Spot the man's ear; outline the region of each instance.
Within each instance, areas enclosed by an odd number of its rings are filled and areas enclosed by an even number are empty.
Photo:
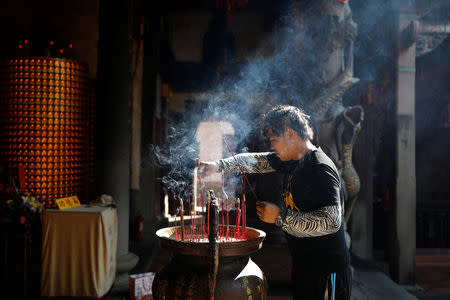
[[[287,138],[291,139],[294,135],[294,133],[295,133],[293,129],[289,127],[287,127],[284,132],[284,136]]]

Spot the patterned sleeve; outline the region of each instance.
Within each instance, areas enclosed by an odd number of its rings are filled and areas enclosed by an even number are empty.
[[[242,171],[248,173],[266,173],[275,171],[271,166],[268,160],[269,151],[264,153],[246,153],[238,154],[228,158],[218,160],[217,163],[219,167],[219,172],[226,172],[224,173],[236,172],[237,173],[241,171],[240,168],[242,168]]]
[[[314,237],[331,234],[337,232],[341,225],[341,207],[339,203],[335,205],[327,206],[308,212],[298,212],[290,210],[283,210],[281,214],[284,214],[282,229],[289,234],[298,237]]]

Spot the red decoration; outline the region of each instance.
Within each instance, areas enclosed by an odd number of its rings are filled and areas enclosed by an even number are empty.
[[[25,188],[25,169],[23,165],[21,164],[19,164],[18,169],[19,185],[21,189]]]
[[[227,20],[227,27],[230,28],[231,24],[230,20],[231,16],[231,11],[234,11],[237,7],[241,8],[245,8],[247,4],[247,0],[225,0],[225,8]],[[224,7],[224,0],[216,0],[216,8],[219,9],[223,9]]]

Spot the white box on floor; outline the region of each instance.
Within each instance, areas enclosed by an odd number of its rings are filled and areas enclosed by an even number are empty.
[[[136,274],[130,275],[130,298],[133,300],[153,300],[152,290],[152,286],[155,275],[152,271],[147,273]]]

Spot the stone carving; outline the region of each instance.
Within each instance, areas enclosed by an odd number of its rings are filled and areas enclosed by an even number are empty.
[[[435,49],[447,38],[447,34],[436,34],[434,35],[420,35],[417,40],[416,43],[416,56],[422,56],[426,54],[427,54]]]
[[[335,163],[340,171],[343,183],[345,206],[345,221],[349,218],[353,204],[359,191],[360,185],[359,178],[352,164],[352,154],[353,146],[360,130],[363,117],[363,110],[361,106],[345,107],[342,100],[343,94],[359,80],[353,77],[353,45],[357,32],[357,25],[353,22],[350,7],[346,1],[328,0],[309,1],[303,8],[303,27],[299,29],[299,36],[301,43],[306,44],[307,50],[301,52],[309,55],[300,55],[299,59],[302,65],[307,66],[312,75],[308,79],[312,81],[309,85],[308,93],[300,96],[299,105],[307,110],[311,114],[316,131],[316,141]]]

